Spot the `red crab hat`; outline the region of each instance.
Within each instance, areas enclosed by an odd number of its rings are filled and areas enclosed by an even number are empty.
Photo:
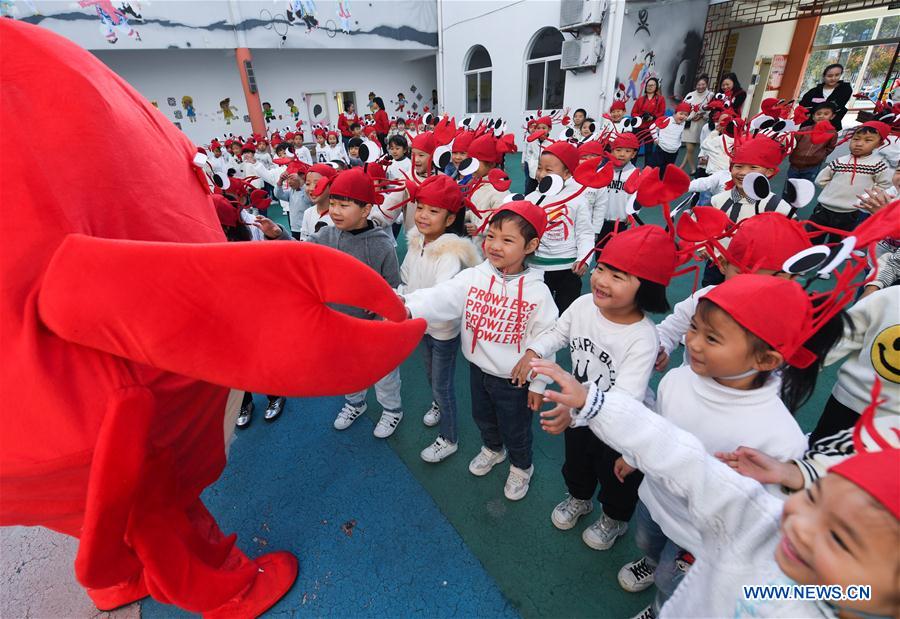
[[[0,62],[0,129],[4,137],[25,145],[33,143],[24,115],[40,126],[63,123],[88,157],[72,159],[64,153],[25,148],[2,156],[17,217],[3,223],[6,258],[0,265],[4,366],[0,382],[7,403],[0,461],[0,525],[44,526],[80,539],[74,573],[100,609],[110,609],[148,596],[211,618],[260,616],[290,588],[297,574],[297,560],[286,551],[251,559],[237,548],[234,536],[225,536],[198,497],[220,475],[225,464],[225,428],[234,428],[231,389],[299,396],[349,393],[371,384],[408,356],[424,333],[424,323],[407,320],[404,308],[388,285],[367,266],[340,252],[304,243],[274,242],[226,243],[203,168],[207,163],[189,139],[133,88],[90,53],[49,30],[14,20],[0,20],[0,37],[8,47]],[[234,327],[234,316],[258,312],[254,299],[264,292],[273,311],[296,316],[298,328],[285,331],[277,342]],[[332,303],[358,306],[385,317],[384,321],[359,320],[330,309]],[[65,191],[49,195],[34,189],[46,185],[50,169]],[[142,166],[149,151],[165,152],[150,166]],[[70,105],[59,107],[57,92],[66,92]]]

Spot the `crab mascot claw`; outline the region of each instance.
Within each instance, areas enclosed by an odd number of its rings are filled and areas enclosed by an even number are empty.
[[[405,309],[387,284],[367,266],[333,250],[292,242],[226,243],[194,145],[151,104],[88,52],[46,29],[11,20],[0,20],[0,35],[7,50],[0,62],[0,132],[22,148],[0,154],[9,179],[1,196],[9,215],[0,224],[5,241],[0,271],[4,358],[0,382],[5,403],[0,461],[0,525],[40,525],[80,538],[74,572],[101,611],[148,596],[209,617],[259,616],[291,588],[299,563],[289,552],[275,552],[250,560],[220,528],[198,497],[224,469],[226,413],[237,411],[241,389],[298,396],[348,393],[370,384],[401,363],[419,342],[425,324],[407,319]],[[38,147],[30,135],[34,126],[64,126],[83,156]],[[259,314],[261,297],[272,315],[291,322],[277,337],[261,336],[245,319]],[[365,321],[338,312],[332,305],[359,306],[385,319]]]

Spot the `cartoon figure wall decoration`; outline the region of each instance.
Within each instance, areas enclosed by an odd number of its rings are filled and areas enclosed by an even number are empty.
[[[352,16],[349,5],[349,0],[338,1],[338,7],[337,12],[340,24],[341,31],[346,34],[350,34],[351,20]]]
[[[298,107],[292,98],[288,98],[285,102],[289,109],[289,113],[295,121],[299,120],[300,111]]]
[[[196,122],[196,113],[194,108],[192,96],[184,95],[181,100],[182,107],[185,111],[185,114],[190,122],[192,123]]]
[[[398,113],[403,113],[407,103],[404,93],[400,92],[402,93],[398,93],[398,97],[396,101],[392,101],[396,106],[395,111]]]
[[[238,109],[230,104],[230,98],[227,98],[220,101],[219,106],[220,108],[219,113],[223,114],[226,124],[230,125],[232,120],[236,118],[235,113]]]
[[[125,12],[115,7],[111,0],[79,0],[78,5],[84,8],[93,6],[100,20],[100,30],[110,44],[115,44],[118,40],[118,32],[133,38],[138,41],[142,41],[139,33],[129,24]],[[133,9],[128,12],[136,13]],[[122,6],[127,6],[127,2]]]
[[[276,119],[276,116],[271,106],[271,102],[263,102],[262,105],[265,122],[268,123]]]

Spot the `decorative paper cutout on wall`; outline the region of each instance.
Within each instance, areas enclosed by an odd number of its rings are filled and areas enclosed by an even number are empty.
[[[196,113],[193,104],[193,98],[187,95],[184,95],[181,101],[187,117],[190,122],[196,122]],[[175,116],[179,118],[181,116]]]
[[[130,2],[123,2],[120,9],[115,7],[111,0],[78,0],[79,7],[85,8],[93,6],[100,21],[100,31],[111,45],[118,41],[118,33],[123,34],[141,42],[140,34],[129,24],[126,12],[143,21],[142,15],[132,7]]]

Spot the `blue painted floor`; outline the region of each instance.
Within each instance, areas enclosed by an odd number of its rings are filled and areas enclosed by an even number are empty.
[[[255,396],[256,415],[249,429],[238,431],[230,452],[230,461],[221,479],[204,494],[205,502],[225,533],[238,532],[238,545],[252,558],[273,550],[290,550],[300,558],[300,574],[291,592],[265,616],[396,617],[517,617],[518,615],[448,521],[387,443],[372,436],[373,424],[369,416],[362,416],[343,433],[332,429],[333,419],[342,403],[342,398],[290,399],[280,420],[270,425],[261,420],[267,398]],[[142,617],[187,617],[192,615],[148,599],[142,603]]]

